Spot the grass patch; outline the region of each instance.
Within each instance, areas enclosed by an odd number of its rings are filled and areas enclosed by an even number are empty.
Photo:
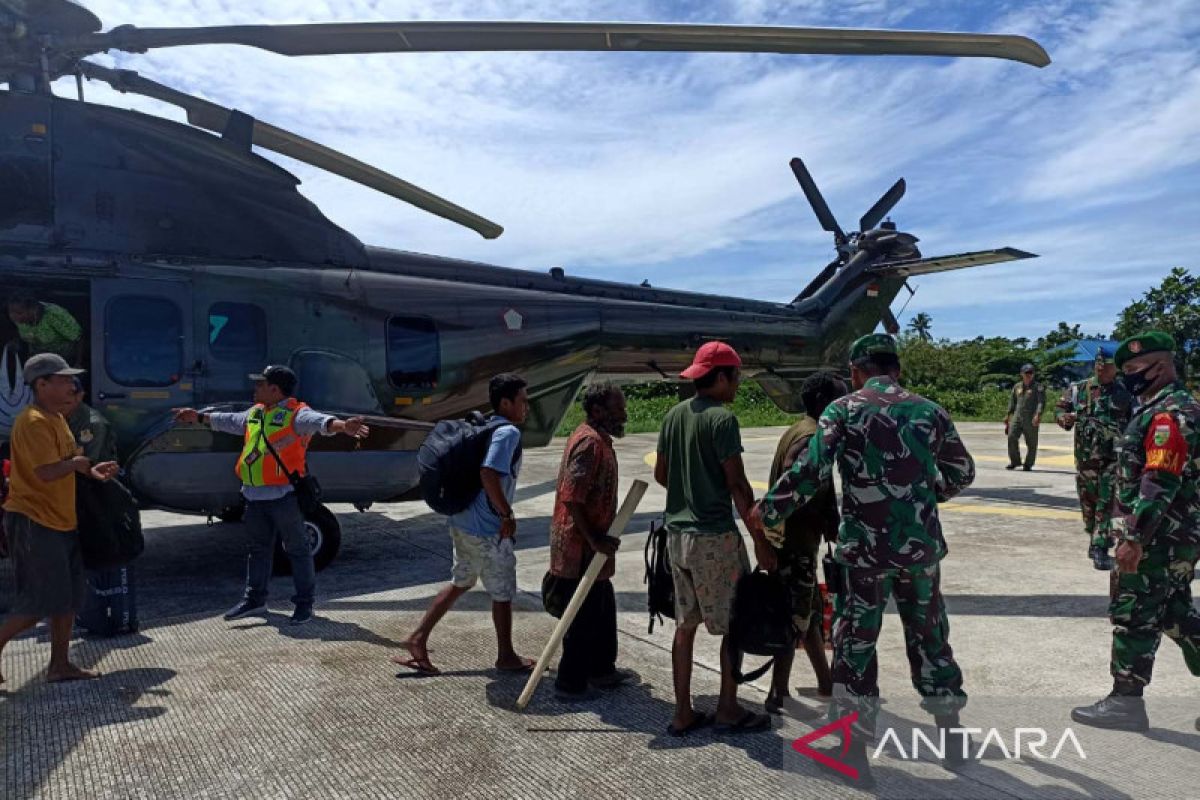
[[[935,390],[914,386],[913,390],[942,405],[954,420],[1001,422],[1006,414],[1009,396],[1009,390],[982,390],[975,392]],[[625,386],[629,419],[627,433],[658,432],[663,417],[679,400],[676,384],[661,382]],[[742,384],[732,408],[742,428],[789,426],[797,417],[779,410],[755,381],[747,381]],[[584,420],[581,405],[576,401],[565,416],[557,432],[558,436],[567,436]],[[1052,421],[1054,404],[1058,394],[1051,389],[1048,393],[1043,421]]]
[[[676,384],[668,383],[629,385],[623,388],[627,399],[628,422],[626,429],[628,433],[642,433],[657,432],[663,418],[670,409],[680,401]],[[742,384],[732,408],[742,428],[790,425],[797,418],[778,409],[757,383],[747,382]],[[577,401],[566,414],[556,434],[562,436],[568,435],[584,420],[581,405]]]

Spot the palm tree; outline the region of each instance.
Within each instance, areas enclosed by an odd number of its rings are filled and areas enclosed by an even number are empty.
[[[908,328],[918,336],[921,340],[928,341],[932,338],[931,333],[932,319],[930,315],[924,312],[920,312],[912,317],[908,324]]]

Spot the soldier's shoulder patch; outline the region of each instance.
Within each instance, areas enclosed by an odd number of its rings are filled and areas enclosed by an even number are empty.
[[[1145,469],[1166,472],[1176,475],[1182,474],[1187,457],[1188,450],[1186,442],[1173,415],[1166,412],[1155,414],[1151,421],[1144,443],[1146,454]]]

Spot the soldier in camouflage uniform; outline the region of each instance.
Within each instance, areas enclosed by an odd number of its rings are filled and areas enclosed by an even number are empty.
[[[1008,452],[1010,462],[1006,469],[1011,470],[1021,467],[1026,471],[1030,471],[1035,463],[1038,445],[1039,426],[1045,403],[1045,395],[1044,386],[1034,378],[1034,366],[1026,363],[1021,369],[1021,381],[1013,386],[1007,413],[1005,420],[1005,432],[1008,438]],[[1020,453],[1020,439],[1024,435],[1027,450],[1023,466]]]
[[[836,464],[843,478],[842,513],[835,558],[841,566],[833,638],[834,657],[831,720],[858,711],[857,729],[867,738],[873,738],[878,705],[876,645],[889,596],[895,596],[904,630],[913,685],[923,698],[921,705],[935,714],[939,727],[957,727],[959,710],[967,700],[948,639],[949,627],[940,590],[939,563],[947,551],[936,504],[953,497],[974,480],[975,466],[946,411],[934,403],[908,391],[899,384],[900,365],[892,337],[880,334],[859,338],[851,348],[851,379],[856,391],[831,403],[821,416],[818,433],[758,506],[764,523],[774,528],[818,492]],[[861,774],[869,770],[864,741],[855,738],[847,755]],[[962,756],[949,746],[947,758]]]
[[[1200,404],[1178,378],[1173,361],[1174,339],[1165,333],[1153,331],[1123,341],[1115,356],[1126,388],[1143,402],[1122,438],[1118,469],[1118,515],[1114,521],[1118,540],[1116,583],[1109,612],[1114,626],[1111,656],[1112,694],[1093,705],[1072,710],[1072,720],[1097,727],[1141,731],[1150,727],[1141,694],[1151,679],[1156,651],[1164,633],[1177,643],[1190,673],[1200,677],[1200,614],[1194,606],[1190,587],[1200,551]]]
[[[1097,570],[1109,571],[1113,565],[1109,551],[1113,545],[1111,527],[1117,469],[1116,444],[1129,421],[1133,398],[1116,379],[1116,370],[1111,352],[1102,348],[1097,351],[1094,376],[1070,385],[1056,405],[1055,420],[1064,430],[1075,430],[1074,445],[1077,489],[1086,532],[1089,537],[1088,554]]]

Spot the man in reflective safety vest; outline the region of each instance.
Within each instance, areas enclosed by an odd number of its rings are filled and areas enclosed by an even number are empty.
[[[265,613],[268,585],[272,569],[275,539],[278,535],[291,562],[295,586],[293,624],[304,624],[312,619],[315,588],[315,566],[303,517],[288,474],[305,475],[305,452],[312,436],[344,434],[360,440],[369,435],[369,427],[358,417],[344,421],[313,410],[291,396],[298,381],[293,371],[284,366],[268,366],[262,373],[249,376],[255,384],[253,408],[239,413],[201,413],[189,407],[175,410],[176,422],[207,424],[215,431],[244,436],[244,445],[236,466],[246,504],[244,519],[249,548],[244,598],[223,616],[227,621]]]

